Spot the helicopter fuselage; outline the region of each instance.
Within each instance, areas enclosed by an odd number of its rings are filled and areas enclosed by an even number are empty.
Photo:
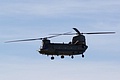
[[[83,45],[73,44],[68,43],[70,44],[65,43],[67,44],[63,43],[48,43],[50,44],[43,45],[41,49],[39,51],[40,54],[49,55],[58,55],[56,56],[62,55],[66,55],[67,56],[68,55],[69,56],[83,54],[86,50],[88,47],[87,45]]]

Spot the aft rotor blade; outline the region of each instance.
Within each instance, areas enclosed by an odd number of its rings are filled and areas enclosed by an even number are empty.
[[[79,30],[77,28],[73,28],[77,33],[79,36],[81,34]]]
[[[18,40],[8,41],[4,43],[16,42],[28,41],[40,40],[44,39],[42,38],[37,38],[35,39],[28,39]]]
[[[116,32],[89,32],[87,33],[80,33],[81,34],[114,34]],[[61,34],[51,34],[49,35],[54,35],[58,36],[63,35],[77,35],[78,33],[65,33]]]
[[[116,32],[91,32],[89,33],[80,33],[83,34],[114,34]]]

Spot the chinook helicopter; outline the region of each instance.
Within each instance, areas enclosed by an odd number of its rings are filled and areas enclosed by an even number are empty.
[[[66,32],[68,33],[58,34],[51,34],[52,36],[41,38],[28,39],[20,40],[8,41],[5,43],[16,42],[27,41],[42,40],[42,47],[37,51],[41,54],[49,56],[50,54],[51,56],[51,60],[54,60],[54,56],[61,56],[61,60],[62,58],[63,60],[64,56],[70,56],[73,60],[75,54],[76,55],[82,55],[82,58],[84,58],[84,52],[87,50],[88,46],[86,44],[86,40],[84,35],[82,34],[112,34],[116,32],[98,32],[84,33],[80,33],[80,32],[77,28],[73,28],[76,32],[77,33]],[[56,37],[61,35],[75,35],[72,39],[72,41],[68,43],[51,43],[49,39],[50,38]]]

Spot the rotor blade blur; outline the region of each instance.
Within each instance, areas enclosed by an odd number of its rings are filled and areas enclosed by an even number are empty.
[[[42,38],[38,38],[34,39],[28,39],[18,40],[8,41],[4,43],[17,42],[29,41],[40,40],[44,39]]]
[[[89,33],[80,33],[83,34],[114,34],[116,32],[91,32]]]
[[[41,40],[49,38],[51,38],[56,37],[61,35],[55,35],[53,36],[52,36],[41,38],[29,39],[18,40],[8,41],[4,43],[18,42],[30,41]]]
[[[55,36],[44,37],[47,38],[51,38],[59,36],[60,35],[53,35]]]
[[[65,32],[67,33],[57,34],[48,34],[50,35],[54,35],[58,36],[63,35],[76,35],[77,33]]]

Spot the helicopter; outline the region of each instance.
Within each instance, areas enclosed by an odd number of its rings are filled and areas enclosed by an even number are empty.
[[[51,60],[54,60],[54,56],[61,56],[61,60],[62,58],[63,60],[64,56],[69,56],[73,59],[75,55],[82,55],[82,58],[84,58],[84,53],[87,49],[88,47],[86,43],[86,39],[84,35],[85,34],[113,34],[116,32],[95,32],[85,33],[81,33],[77,28],[73,28],[73,30],[77,33],[66,32],[68,33],[56,34],[51,34],[52,36],[42,38],[26,39],[22,40],[18,40],[8,41],[4,43],[16,42],[27,41],[42,40],[42,45],[38,51],[40,54],[49,56],[49,55],[51,56]],[[74,36],[73,36],[72,41],[71,41],[68,43],[51,43],[51,40],[50,42],[49,38],[58,37],[56,36],[60,36],[62,35],[76,35]]]

